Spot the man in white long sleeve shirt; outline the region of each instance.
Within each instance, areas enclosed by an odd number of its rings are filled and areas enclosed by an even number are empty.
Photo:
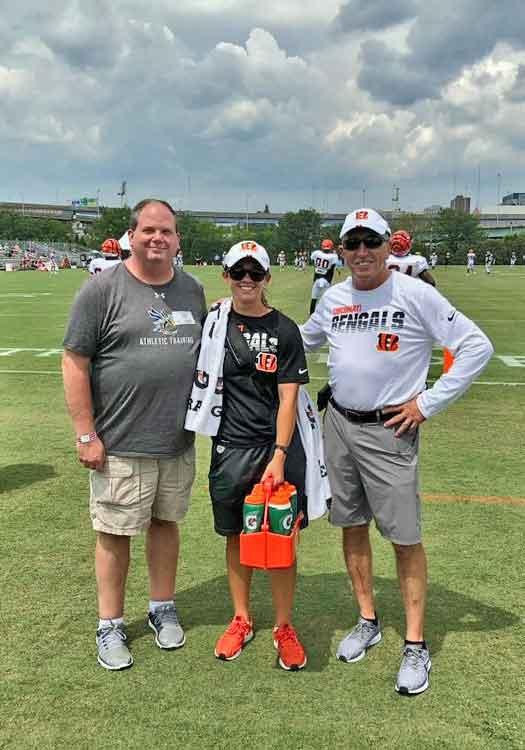
[[[358,623],[339,644],[336,657],[348,663],[360,660],[382,638],[373,595],[372,555],[368,529],[373,518],[380,533],[393,544],[406,619],[406,639],[395,689],[402,694],[418,694],[427,689],[431,661],[424,635],[424,620],[426,589],[426,558],[421,541],[420,502],[418,486],[418,428],[422,421],[437,414],[464,393],[494,353],[490,341],[473,322],[452,306],[434,287],[388,269],[386,262],[390,252],[390,227],[376,211],[364,208],[348,213],[341,232],[345,260],[353,276],[329,289],[301,330],[306,351],[313,351],[328,343],[329,380],[332,392],[325,419],[326,460],[332,492],[330,523],[342,528],[344,556],[360,611]],[[425,386],[434,341],[451,350],[455,357],[453,367],[426,391]]]

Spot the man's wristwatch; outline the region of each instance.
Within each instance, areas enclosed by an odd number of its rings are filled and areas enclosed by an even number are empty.
[[[288,455],[288,447],[280,444],[275,444],[274,446],[274,450],[280,450],[286,455]]]
[[[82,444],[80,445],[88,444],[96,440],[98,436],[97,437],[97,433],[93,431],[93,432],[88,433],[80,435],[77,438],[77,444]]]

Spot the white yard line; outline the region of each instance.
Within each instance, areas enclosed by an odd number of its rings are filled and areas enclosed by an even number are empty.
[[[44,374],[49,375],[60,375],[62,374],[60,370],[50,370],[52,371],[44,370],[38,370],[34,371],[30,370],[0,369],[0,374],[6,374],[29,375],[40,375]]]
[[[26,292],[10,292],[6,293],[0,293],[0,298],[28,298],[30,299],[40,297],[44,297],[51,296],[53,292],[32,292],[34,293]]]

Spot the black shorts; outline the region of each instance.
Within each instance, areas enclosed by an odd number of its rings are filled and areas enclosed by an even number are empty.
[[[212,447],[212,455],[209,476],[209,488],[213,511],[215,531],[221,536],[239,535],[243,526],[243,505],[245,497],[250,493],[254,485],[259,482],[266,467],[274,453],[274,443],[255,446],[236,446],[215,440]],[[297,488],[297,511],[303,511],[304,517],[301,528],[307,527],[307,499],[305,493],[305,456],[297,431],[289,448],[285,466],[285,479]]]

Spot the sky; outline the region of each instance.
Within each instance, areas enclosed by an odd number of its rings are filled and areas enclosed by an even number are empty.
[[[312,207],[322,211],[346,212],[363,205],[414,211],[436,203],[447,206],[455,193],[471,194],[473,207],[495,206],[498,195],[525,190],[525,4],[520,0],[440,0],[373,0],[149,0],[26,0],[21,4],[9,3],[0,17],[0,201],[67,203],[79,198],[100,196],[102,205],[118,205],[121,180],[127,180],[127,201],[132,204],[149,195],[168,199],[177,209],[214,210],[284,211]],[[398,188],[399,202],[391,203]]]

